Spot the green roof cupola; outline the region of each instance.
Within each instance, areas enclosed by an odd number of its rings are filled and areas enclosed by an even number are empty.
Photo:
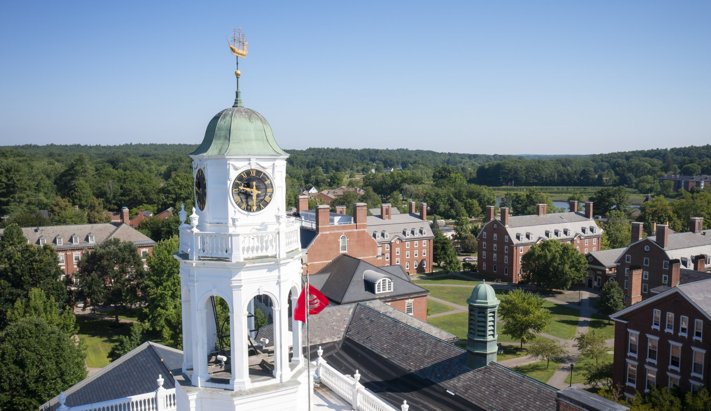
[[[496,316],[498,307],[500,303],[493,288],[485,282],[483,282],[474,288],[467,302],[469,306],[469,318],[467,340],[467,353],[466,362],[469,367],[475,369],[488,365],[491,361],[496,361],[496,357],[498,348],[497,339],[497,323]]]
[[[269,124],[261,114],[248,108],[243,107],[239,85],[241,74],[239,67],[239,57],[245,58],[248,53],[248,44],[242,32],[235,32],[229,47],[236,60],[236,67],[235,71],[236,85],[235,99],[232,107],[222,110],[213,117],[207,127],[203,141],[200,145],[191,155],[225,156],[248,156],[252,157],[269,156],[284,156],[288,154],[282,150],[276,142]]]

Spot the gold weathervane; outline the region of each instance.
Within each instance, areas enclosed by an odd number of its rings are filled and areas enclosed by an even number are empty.
[[[228,43],[231,53],[237,58],[241,57],[246,58],[248,51],[248,43],[245,36],[240,30],[237,29],[233,31],[232,42],[228,41]],[[240,76],[241,72],[237,69],[234,74],[238,77]]]

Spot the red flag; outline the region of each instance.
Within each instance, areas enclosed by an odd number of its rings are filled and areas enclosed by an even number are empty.
[[[309,314],[317,314],[329,305],[329,300],[324,294],[314,287],[308,284],[309,292],[309,302],[308,306]],[[306,290],[304,287],[297,301],[294,317],[295,320],[303,322],[306,320]]]

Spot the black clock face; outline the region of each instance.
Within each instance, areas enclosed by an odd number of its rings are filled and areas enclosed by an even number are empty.
[[[206,184],[205,175],[203,169],[199,169],[196,174],[195,179],[195,192],[196,202],[200,210],[204,210],[206,203]]]
[[[249,169],[239,174],[234,180],[232,186],[232,197],[236,204],[239,208],[248,212],[257,212],[263,210],[272,200],[274,188],[271,180],[267,174],[259,170],[253,169]]]

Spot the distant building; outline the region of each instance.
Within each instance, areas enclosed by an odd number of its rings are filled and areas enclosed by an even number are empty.
[[[368,216],[367,204],[363,203],[355,203],[353,216],[346,215],[346,206],[336,206],[336,213],[332,213],[327,205],[318,206],[315,211],[308,210],[308,196],[299,196],[297,212],[301,222],[301,237],[302,247],[305,251],[304,264],[306,273],[312,274],[320,270],[342,253],[365,261],[376,266],[400,265],[407,273],[411,274],[430,271],[432,266],[432,241],[434,236],[427,220],[426,204],[422,202],[420,214],[416,213],[414,201],[409,204],[409,214],[402,214],[389,204],[382,204],[380,209],[370,210],[378,215]]]
[[[173,209],[172,207],[162,211],[160,213],[156,214],[150,211],[139,211],[134,218],[130,218],[128,207],[122,207],[121,212],[107,212],[111,223],[118,224],[127,224],[134,228],[137,228],[141,222],[148,218],[157,218],[163,220],[173,216]]]
[[[616,261],[617,265],[617,280],[622,286],[625,297],[625,305],[631,305],[650,297],[652,289],[660,286],[675,287],[681,283],[681,270],[686,269],[701,272],[706,272],[711,254],[711,230],[702,230],[703,224],[703,218],[695,217],[690,220],[690,232],[674,233],[666,224],[657,224],[655,228],[656,235],[642,239],[642,223],[632,222],[632,243]]]
[[[534,244],[551,240],[571,244],[580,252],[585,254],[599,250],[603,230],[599,228],[593,218],[593,202],[587,202],[584,214],[578,212],[578,201],[570,201],[570,212],[547,214],[547,204],[538,204],[538,210],[536,215],[511,216],[507,207],[500,208],[500,219],[495,219],[494,206],[487,206],[486,221],[478,236],[478,266],[479,272],[502,281],[517,283],[522,279],[521,259]]]
[[[683,391],[697,391],[704,387],[711,387],[711,380],[709,371],[711,351],[711,279],[677,286],[629,307],[612,315],[611,319],[615,322],[615,337],[613,379],[616,385],[621,388],[626,396],[631,397],[638,393],[645,393],[650,391],[652,387],[677,387]]]
[[[615,248],[617,249],[600,250],[591,252],[587,255],[588,265],[588,272],[587,287],[592,288],[602,288],[606,282],[617,281],[617,259],[625,252],[626,248]]]
[[[328,205],[334,200],[341,197],[348,192],[354,192],[356,195],[360,196],[364,194],[364,190],[360,188],[343,186],[333,189],[322,190],[316,194],[316,197],[320,204],[324,204]]]
[[[93,224],[69,225],[30,227],[23,227],[22,230],[29,243],[39,246],[50,245],[57,251],[58,263],[64,272],[65,276],[73,277],[74,273],[78,270],[78,264],[82,255],[94,249],[97,245],[114,238],[124,241],[129,241],[135,244],[138,252],[143,258],[147,258],[152,252],[155,242],[145,235],[126,224],[117,225],[106,223]],[[4,230],[0,230],[1,237]]]
[[[682,190],[690,191],[693,189],[703,190],[707,188],[711,185],[711,176],[707,175],[683,176],[685,175],[666,175],[661,177],[662,181],[673,181],[673,189],[676,191]]]

